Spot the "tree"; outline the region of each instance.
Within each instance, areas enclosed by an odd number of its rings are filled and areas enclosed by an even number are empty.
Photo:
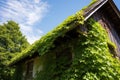
[[[13,57],[19,53],[24,49],[28,47],[26,46],[29,46],[29,42],[28,44],[26,37],[25,39],[25,36],[23,36],[20,30],[20,28],[18,24],[16,22],[12,21],[7,21],[9,22],[2,24],[4,25],[0,25],[0,80],[10,80],[11,76],[13,72],[13,70],[11,70],[11,68],[5,66],[5,65],[7,62],[8,61]]]

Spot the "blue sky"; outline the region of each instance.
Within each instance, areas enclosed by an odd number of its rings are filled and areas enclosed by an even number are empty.
[[[13,20],[20,24],[20,28],[22,32],[26,37],[30,43],[32,43],[36,40],[40,39],[41,37],[42,36],[54,28],[64,20],[64,19],[80,10],[83,7],[89,4],[91,0],[0,0],[0,24],[1,24],[9,20]],[[120,9],[120,0],[114,0],[119,9]]]

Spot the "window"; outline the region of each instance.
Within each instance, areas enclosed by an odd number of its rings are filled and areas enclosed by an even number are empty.
[[[33,61],[29,61],[28,63],[27,61],[26,68],[25,80],[33,80]]]
[[[60,76],[62,73],[63,72],[69,68],[72,63],[72,54],[70,49],[69,48],[65,49],[64,49],[60,51],[59,49],[58,52],[56,54],[56,65],[57,71],[56,69],[57,73],[56,76]]]

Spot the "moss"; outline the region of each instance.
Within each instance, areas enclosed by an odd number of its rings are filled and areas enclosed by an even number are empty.
[[[99,0],[92,0],[88,6],[84,6],[82,9],[83,11],[88,8],[92,5],[98,1]]]
[[[97,2],[98,1],[100,0],[92,0],[90,4],[87,6],[90,6]]]

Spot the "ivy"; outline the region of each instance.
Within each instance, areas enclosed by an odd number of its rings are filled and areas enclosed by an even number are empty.
[[[23,52],[12,59],[8,64],[9,65],[10,65],[14,64],[20,60],[24,59],[24,58],[29,56],[30,57],[36,52],[40,53],[38,54],[41,55],[42,55],[48,52],[49,52],[50,49],[55,47],[53,43],[56,39],[57,38],[60,36],[64,36],[65,34],[66,33],[71,30],[75,28],[81,24],[85,23],[84,22],[84,18],[82,15],[78,15],[84,13],[82,12],[84,11],[80,11],[74,15],[70,16],[62,23],[56,27],[56,28],[49,32],[39,40],[37,41],[29,47],[23,51]]]
[[[76,14],[69,17],[61,24],[53,30],[44,36],[39,40],[37,41],[25,51],[13,59],[12,60],[9,64],[13,64],[22,59],[26,57],[31,56],[36,52],[38,52],[41,57],[46,56],[45,59],[46,59],[44,63],[45,63],[44,70],[36,73],[35,80],[119,80],[120,76],[120,72],[119,68],[120,63],[118,59],[117,58],[113,58],[112,55],[109,50],[109,46],[113,48],[111,49],[115,50],[116,47],[115,46],[109,39],[106,32],[100,24],[92,19],[90,19],[85,22],[83,16],[84,12],[82,9],[81,11],[76,13]],[[57,38],[62,36],[63,39],[69,31],[73,30],[74,28],[77,33],[77,37],[75,38],[70,39],[69,42],[65,43],[64,41],[61,45],[57,45],[59,46],[59,49],[64,50],[64,48],[66,48],[70,47],[71,49],[71,53],[74,54],[71,65],[69,67],[65,68],[65,66],[61,64],[65,64],[68,62],[64,61],[60,61],[62,60],[66,60],[65,57],[61,57],[60,59],[56,59],[52,58],[54,56],[50,56],[50,53],[54,54],[57,53],[53,50],[57,47],[54,43],[54,42]],[[88,29],[86,33],[77,30],[79,26],[80,26],[82,25]],[[56,65],[59,65],[59,67],[56,67]],[[57,64],[55,63],[60,62]]]
[[[83,35],[84,34],[79,33],[79,38],[72,39],[69,43],[65,43],[61,44],[66,46],[63,47],[59,46],[60,49],[63,50],[63,48],[71,47],[72,53],[74,54],[74,58],[73,58],[71,66],[67,67],[67,69],[64,69],[65,66],[60,64],[62,63],[67,64],[67,62],[65,61],[61,61],[65,59],[65,57],[61,57],[58,62],[61,62],[57,65],[59,65],[59,69],[58,67],[56,68],[56,64],[48,61],[48,63],[46,64],[48,67],[52,67],[53,68],[46,69],[42,72],[40,72],[35,76],[39,76],[34,79],[37,80],[41,80],[39,79],[46,80],[119,80],[120,76],[119,64],[120,64],[119,60],[117,58],[113,58],[109,51],[109,49],[108,44],[112,44],[110,45],[114,47],[112,48],[115,48],[115,45],[111,42],[108,43],[108,37],[106,32],[99,23],[93,20],[94,19],[90,19],[84,24],[87,24],[86,28],[87,27],[88,29],[87,36]],[[48,66],[49,63],[51,63],[52,64]],[[59,59],[57,59],[53,60],[56,61]],[[53,50],[52,53],[55,53]],[[59,76],[54,76],[57,75]]]
[[[81,35],[78,41],[79,42],[75,41],[77,43],[74,47],[75,58],[74,56],[74,58],[72,67],[68,71],[66,74],[68,74],[66,75],[72,79],[70,80],[80,80],[78,79],[85,80],[103,80],[101,79],[108,80],[119,80],[120,74],[120,70],[118,70],[119,66],[119,62],[120,63],[118,59],[114,58],[112,58],[111,54],[110,54],[107,41],[108,41],[108,37],[106,32],[99,23],[95,22],[93,19],[89,19],[87,23],[88,29],[89,29],[87,34],[87,38],[86,36]],[[72,72],[71,73],[71,74],[68,73]]]

